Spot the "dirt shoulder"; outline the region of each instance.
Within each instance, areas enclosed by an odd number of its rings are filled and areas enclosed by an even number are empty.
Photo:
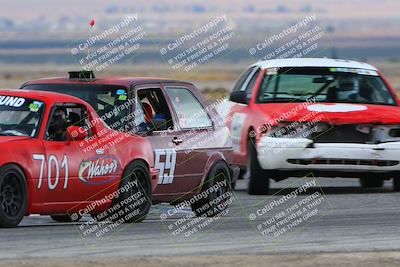
[[[301,267],[306,266],[350,266],[348,267],[359,266],[365,267],[374,266],[399,266],[400,262],[400,252],[368,252],[364,253],[335,253],[319,254],[297,255],[257,255],[211,256],[207,255],[201,256],[175,256],[167,257],[113,258],[98,258],[86,259],[82,258],[76,259],[63,258],[55,259],[35,259],[13,260],[4,260],[0,261],[0,267],[5,266],[11,267],[18,266],[22,266],[26,267],[33,266],[40,266],[47,267],[54,266],[59,267],[82,266],[114,266],[118,267],[127,266],[143,267],[158,266],[174,267],[193,266],[214,266],[223,267],[227,266],[231,267],[256,266],[267,266],[271,267],[276,266],[282,267],[291,266]]]

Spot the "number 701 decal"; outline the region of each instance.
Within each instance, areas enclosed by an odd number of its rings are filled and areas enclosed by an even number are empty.
[[[47,178],[48,182],[48,186],[50,190],[54,190],[58,185],[60,178],[60,166],[61,164],[61,169],[64,170],[64,182],[63,189],[66,189],[68,185],[68,180],[69,176],[68,169],[68,159],[66,155],[64,155],[60,165],[59,164],[57,157],[51,154],[48,158],[47,163],[48,167],[47,172],[48,177]],[[45,155],[41,154],[33,154],[33,160],[39,160],[40,162],[40,169],[38,185],[38,189],[41,189],[43,181],[44,172],[45,164]],[[55,168],[55,173],[54,182],[52,176],[53,176],[51,172],[52,168],[53,164]]]
[[[176,165],[176,150],[174,149],[155,149],[155,168],[159,170],[158,183],[159,184],[170,184],[173,182],[175,169]]]

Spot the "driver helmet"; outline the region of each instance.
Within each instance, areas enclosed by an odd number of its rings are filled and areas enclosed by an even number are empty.
[[[343,77],[339,77],[336,79],[337,83],[337,89],[338,87],[337,94],[337,99],[341,100],[354,99],[358,96],[360,88],[358,79],[355,77],[345,77],[341,76]]]

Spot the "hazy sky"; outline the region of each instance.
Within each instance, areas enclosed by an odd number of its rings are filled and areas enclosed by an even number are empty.
[[[260,10],[275,9],[280,6],[284,6],[290,9],[292,13],[308,5],[312,7],[314,11],[327,18],[343,17],[356,19],[361,18],[400,18],[400,0],[320,0],[316,1],[308,0],[293,0],[287,1],[265,0],[254,0],[250,1],[244,0],[151,0],[121,0],[117,1],[95,0],[11,0],[0,0],[0,17],[5,17],[13,19],[25,19],[29,20],[44,16],[48,18],[58,18],[61,16],[100,16],[105,13],[106,8],[114,4],[123,7],[124,10],[138,10],[142,12],[151,11],[154,6],[162,7],[166,4],[170,7],[183,7],[193,5],[199,5],[207,7],[208,13],[212,12],[241,13],[248,6],[252,6],[256,9]],[[168,16],[168,12],[166,12],[160,15]]]

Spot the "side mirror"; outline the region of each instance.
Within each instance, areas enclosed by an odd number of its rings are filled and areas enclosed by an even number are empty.
[[[150,124],[153,126],[151,127],[153,131],[162,131],[167,130],[167,123],[166,119],[152,119],[150,122]]]
[[[81,127],[77,126],[70,126],[67,128],[67,132],[68,140],[76,141],[83,140],[86,138],[87,138],[88,134],[86,130]]]
[[[397,101],[398,106],[400,107],[400,97]]]
[[[230,96],[229,100],[233,102],[244,104],[248,104],[248,102],[247,95],[245,91],[235,91],[231,93]]]

